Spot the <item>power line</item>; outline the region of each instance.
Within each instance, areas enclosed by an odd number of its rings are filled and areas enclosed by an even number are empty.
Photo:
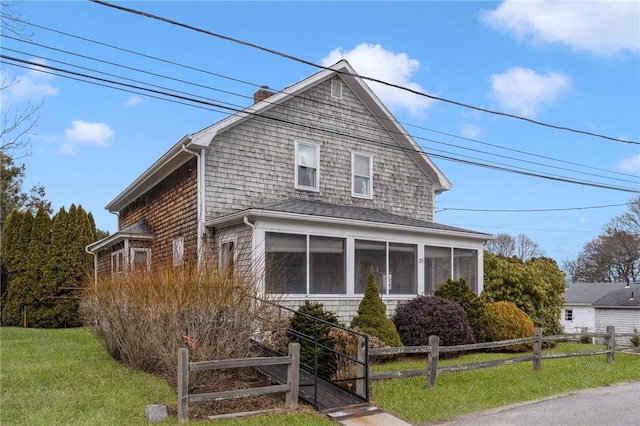
[[[29,22],[28,24],[46,30],[129,53],[205,73],[234,81],[238,81],[248,85],[259,86],[256,84],[227,76],[188,66],[137,52],[61,31],[38,25]],[[406,125],[476,143],[562,163],[574,165],[584,168],[604,171],[608,173],[632,177],[636,176],[594,167],[519,150],[509,148],[494,144],[447,133],[407,123],[397,122],[402,125]],[[164,78],[240,97],[251,98],[248,96],[175,78],[103,60],[32,42],[24,41],[26,43],[91,60]],[[389,131],[393,134],[400,134],[414,138],[467,150],[532,164],[599,177],[615,180],[621,180],[606,176],[590,173],[529,161],[465,147],[422,137],[415,136],[400,132]],[[368,128],[365,124],[355,123],[357,126]],[[240,108],[244,108],[239,105],[222,102]],[[621,181],[633,183],[637,182],[622,179]],[[320,112],[313,112],[319,116],[324,116]],[[6,37],[18,41],[23,41],[12,37]],[[288,106],[287,108],[296,109],[295,107]],[[281,93],[287,93],[284,89]],[[349,123],[353,127],[354,123]],[[51,60],[55,62],[61,61]],[[298,97],[300,95],[292,95]],[[335,117],[330,117],[335,120]]]
[[[259,114],[245,109],[238,109],[215,102],[191,98],[182,95],[116,81],[51,66],[0,54],[2,59],[16,62],[25,68],[29,65],[50,70],[54,73],[62,73],[63,76],[70,75],[75,79],[86,78],[97,81],[106,86],[111,85],[123,86],[128,90],[139,90],[152,93],[154,97],[163,96],[178,99],[179,103],[192,102],[199,106],[220,108],[227,111],[255,116],[291,125],[336,135],[345,136],[402,150],[406,152],[415,152],[428,155],[432,157],[496,170],[556,181],[625,192],[640,193],[640,190],[618,186],[615,186],[551,175],[546,175],[533,171],[520,170],[507,167],[503,165],[492,165],[476,161],[465,160],[444,155],[412,149],[347,133],[298,123],[283,119]]]
[[[435,212],[437,213],[447,211],[455,211],[478,212],[496,212],[517,213],[540,212],[572,211],[579,210],[583,210],[596,209],[626,206],[628,204],[613,204],[611,205],[605,205],[595,206],[581,207],[559,208],[535,209],[483,209],[461,208],[443,208]]]
[[[435,100],[478,111],[520,120],[545,127],[577,133],[621,143],[640,145],[640,142],[621,139],[582,130],[542,122],[513,114],[487,109],[432,95],[389,82],[374,78],[344,71],[334,70],[336,72],[341,74],[355,77],[392,87]],[[187,24],[139,10],[109,3],[101,0],[89,0],[92,2],[118,10],[134,14],[191,30],[256,49],[279,56],[320,69],[331,70],[331,68],[269,48],[253,43],[248,42],[203,29]]]

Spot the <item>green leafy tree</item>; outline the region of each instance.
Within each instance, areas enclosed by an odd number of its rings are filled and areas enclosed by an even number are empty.
[[[455,281],[449,279],[444,283],[438,286],[433,296],[456,302],[464,309],[467,314],[469,324],[474,334],[475,340],[478,343],[487,341],[488,337],[488,322],[485,304],[480,297],[475,294],[463,279]]]
[[[386,307],[380,296],[373,267],[370,272],[364,296],[358,307],[358,314],[351,320],[351,327],[356,328],[365,333],[377,337],[388,346],[396,347],[403,346],[400,337],[392,320],[387,317],[386,312]]]
[[[560,334],[562,329],[559,323],[559,314],[563,304],[561,296],[564,291],[564,274],[553,260],[546,258],[534,258],[524,262],[517,258],[504,258],[485,251],[484,264],[484,290],[481,296],[485,302],[507,301],[512,303],[529,315],[536,327],[542,327],[546,335]]]

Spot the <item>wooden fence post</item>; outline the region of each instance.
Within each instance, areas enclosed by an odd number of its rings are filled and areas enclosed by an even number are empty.
[[[542,341],[543,329],[540,327],[536,327],[534,330],[534,336],[536,339],[533,346],[533,368],[535,372],[541,369],[542,355]]]
[[[364,336],[359,336],[357,346],[357,377],[359,377],[356,381],[356,394],[363,397],[366,397],[365,387],[366,385],[366,366],[367,360],[365,359],[366,351],[365,345],[366,345]]]
[[[607,334],[609,335],[608,340],[608,344],[607,363],[611,363],[614,361],[615,347],[615,326],[607,326]]]
[[[178,348],[178,368],[177,399],[178,423],[187,423],[189,414],[188,408],[189,374],[189,353],[187,348]]]
[[[292,410],[297,408],[298,401],[299,387],[300,359],[300,343],[289,343],[289,356],[291,361],[288,367],[288,375],[287,381],[290,388],[286,395],[285,403],[287,408]]]
[[[438,359],[439,361],[439,336],[430,335],[429,338],[429,344],[431,348],[428,357],[429,374],[427,380],[427,387],[431,388],[435,387],[436,382]]]

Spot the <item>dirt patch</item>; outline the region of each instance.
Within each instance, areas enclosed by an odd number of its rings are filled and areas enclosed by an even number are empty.
[[[285,393],[277,393],[268,395],[256,396],[215,401],[189,404],[189,421],[207,420],[208,416],[273,409],[280,409],[285,410]],[[208,374],[197,379],[197,384],[189,393],[208,393],[268,386],[272,384],[263,376],[253,370],[244,369],[240,370],[227,370],[213,374]],[[177,417],[177,404],[167,404],[168,416]],[[299,403],[297,411],[304,412],[314,411],[310,405]],[[176,383],[170,385],[175,389]]]

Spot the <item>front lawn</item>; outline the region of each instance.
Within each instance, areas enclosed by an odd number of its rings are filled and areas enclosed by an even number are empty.
[[[435,389],[426,388],[426,377],[384,380],[372,382],[371,389],[372,399],[379,407],[413,423],[431,422],[470,413],[562,394],[588,388],[598,387],[633,380],[640,380],[640,354],[616,353],[614,363],[607,364],[605,355],[543,360],[541,371],[533,371],[532,361],[487,369],[438,376]],[[439,366],[471,363],[518,356],[510,354],[480,353],[463,356],[457,359],[440,361]],[[372,371],[387,371],[427,368],[426,356],[421,360],[412,360],[372,366]],[[545,350],[544,353],[554,352],[563,353],[603,349],[603,345],[587,345],[563,343],[551,350]]]
[[[173,388],[155,376],[123,367],[113,360],[91,334],[85,328],[49,330],[1,327],[0,332],[0,424],[5,425],[149,425],[145,417],[145,408],[149,403],[176,404],[176,394]],[[332,422],[314,413],[272,415],[240,420],[216,421],[216,425],[226,425],[270,426],[298,424],[312,426],[332,425]],[[160,424],[178,424],[174,417]]]

